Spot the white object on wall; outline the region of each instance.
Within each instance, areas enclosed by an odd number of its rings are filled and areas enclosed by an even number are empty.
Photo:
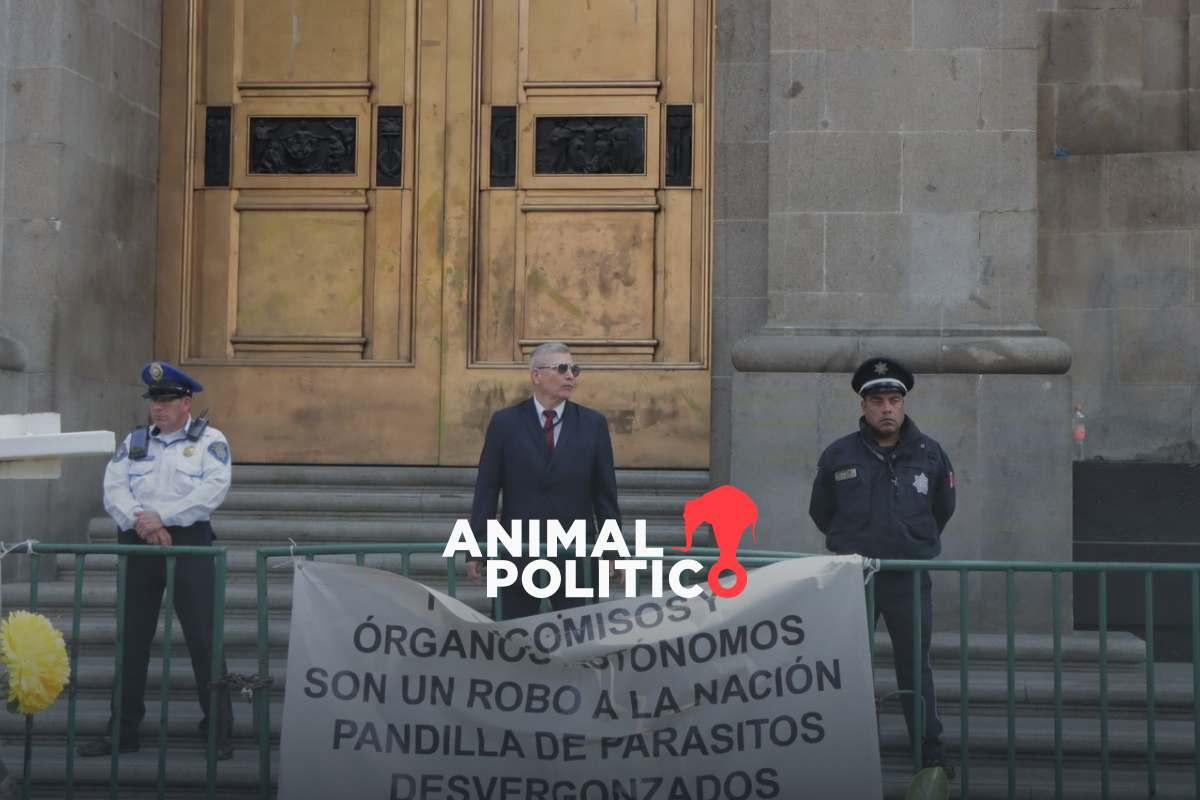
[[[61,422],[59,413],[0,415],[0,479],[55,479],[61,476],[61,459],[97,455],[111,455],[115,448],[115,434],[111,431],[61,432]]]

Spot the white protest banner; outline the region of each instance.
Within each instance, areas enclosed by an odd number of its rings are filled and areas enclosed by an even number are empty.
[[[339,564],[300,561],[296,567],[282,732],[279,797],[285,800],[351,797],[376,800],[740,800],[779,798],[880,798],[882,790],[861,561],[857,556],[798,558],[753,571],[742,595],[623,599],[499,624],[443,594],[391,573]]]

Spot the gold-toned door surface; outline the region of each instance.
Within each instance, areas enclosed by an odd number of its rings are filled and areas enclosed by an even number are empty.
[[[417,99],[417,0],[184,0],[164,4],[159,267],[156,319],[156,353],[184,364],[207,386],[203,397],[243,462],[344,463],[437,463],[437,421],[441,359],[441,260],[435,251],[440,227],[442,153],[435,143],[420,151],[412,117],[436,99]],[[418,203],[425,205],[422,251],[416,229]]]
[[[620,466],[706,467],[709,441],[709,0],[189,0],[165,4],[156,354],[182,363],[208,386],[204,396],[242,462],[473,464],[491,411],[526,395],[528,354],[543,340],[566,340],[587,369],[577,398],[609,415]]]

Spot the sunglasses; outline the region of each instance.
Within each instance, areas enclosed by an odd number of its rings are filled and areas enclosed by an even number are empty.
[[[577,364],[560,363],[556,365],[545,365],[536,367],[535,369],[555,369],[559,374],[564,375],[569,371],[573,376],[578,377],[581,372],[581,367]]]

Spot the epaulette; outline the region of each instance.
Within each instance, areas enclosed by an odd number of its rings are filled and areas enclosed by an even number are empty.
[[[140,460],[145,459],[148,453],[148,447],[150,427],[148,425],[136,428],[130,433],[129,440],[129,458],[132,460]]]

